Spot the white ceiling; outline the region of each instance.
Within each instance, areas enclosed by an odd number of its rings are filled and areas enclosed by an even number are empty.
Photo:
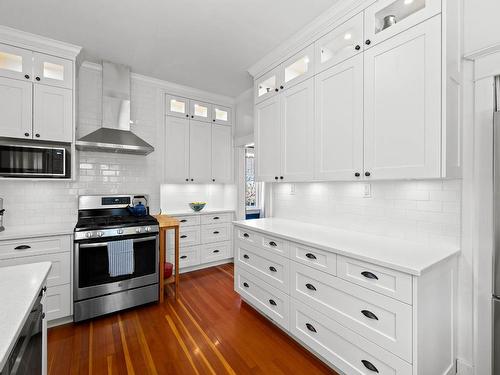
[[[251,81],[246,69],[336,2],[336,0],[138,0],[0,0],[0,24],[82,46],[88,55],[131,66],[134,72],[209,91],[234,97],[251,86]]]

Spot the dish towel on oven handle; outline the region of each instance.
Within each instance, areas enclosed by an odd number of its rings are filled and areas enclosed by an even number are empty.
[[[133,274],[135,266],[134,263],[134,258],[133,239],[128,239],[126,240],[112,241],[108,243],[107,248],[108,255],[109,273],[111,277],[115,277],[119,276]]]

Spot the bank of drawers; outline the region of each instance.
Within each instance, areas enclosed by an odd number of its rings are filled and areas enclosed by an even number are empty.
[[[236,290],[255,307],[282,326],[288,323],[290,332],[331,362],[336,364],[340,361],[346,366],[340,369],[348,373],[372,373],[370,367],[384,374],[410,374],[412,370],[413,331],[412,276],[388,268],[346,257],[321,249],[242,228],[234,227]],[[278,296],[283,304],[289,303],[289,314],[278,313],[269,306],[264,297],[270,295]],[[247,284],[259,282],[258,287],[267,292],[249,296],[249,288],[242,289],[241,282],[243,278]],[[288,301],[283,297],[283,293],[288,297]]]
[[[0,241],[0,267],[10,266],[48,261],[53,264],[47,278],[47,290],[44,308],[48,321],[66,317],[71,315],[71,255],[72,243],[70,234],[63,236],[58,236],[40,237],[16,240],[12,240]]]

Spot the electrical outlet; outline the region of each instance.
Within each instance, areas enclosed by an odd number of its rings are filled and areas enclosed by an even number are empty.
[[[290,195],[295,195],[296,189],[296,187],[294,183],[291,183],[290,186]]]
[[[363,198],[371,198],[372,196],[371,188],[371,184],[367,183],[363,185]]]

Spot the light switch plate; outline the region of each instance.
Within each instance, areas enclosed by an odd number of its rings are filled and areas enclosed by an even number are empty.
[[[371,198],[372,196],[371,188],[371,184],[367,183],[363,185],[363,198]]]

